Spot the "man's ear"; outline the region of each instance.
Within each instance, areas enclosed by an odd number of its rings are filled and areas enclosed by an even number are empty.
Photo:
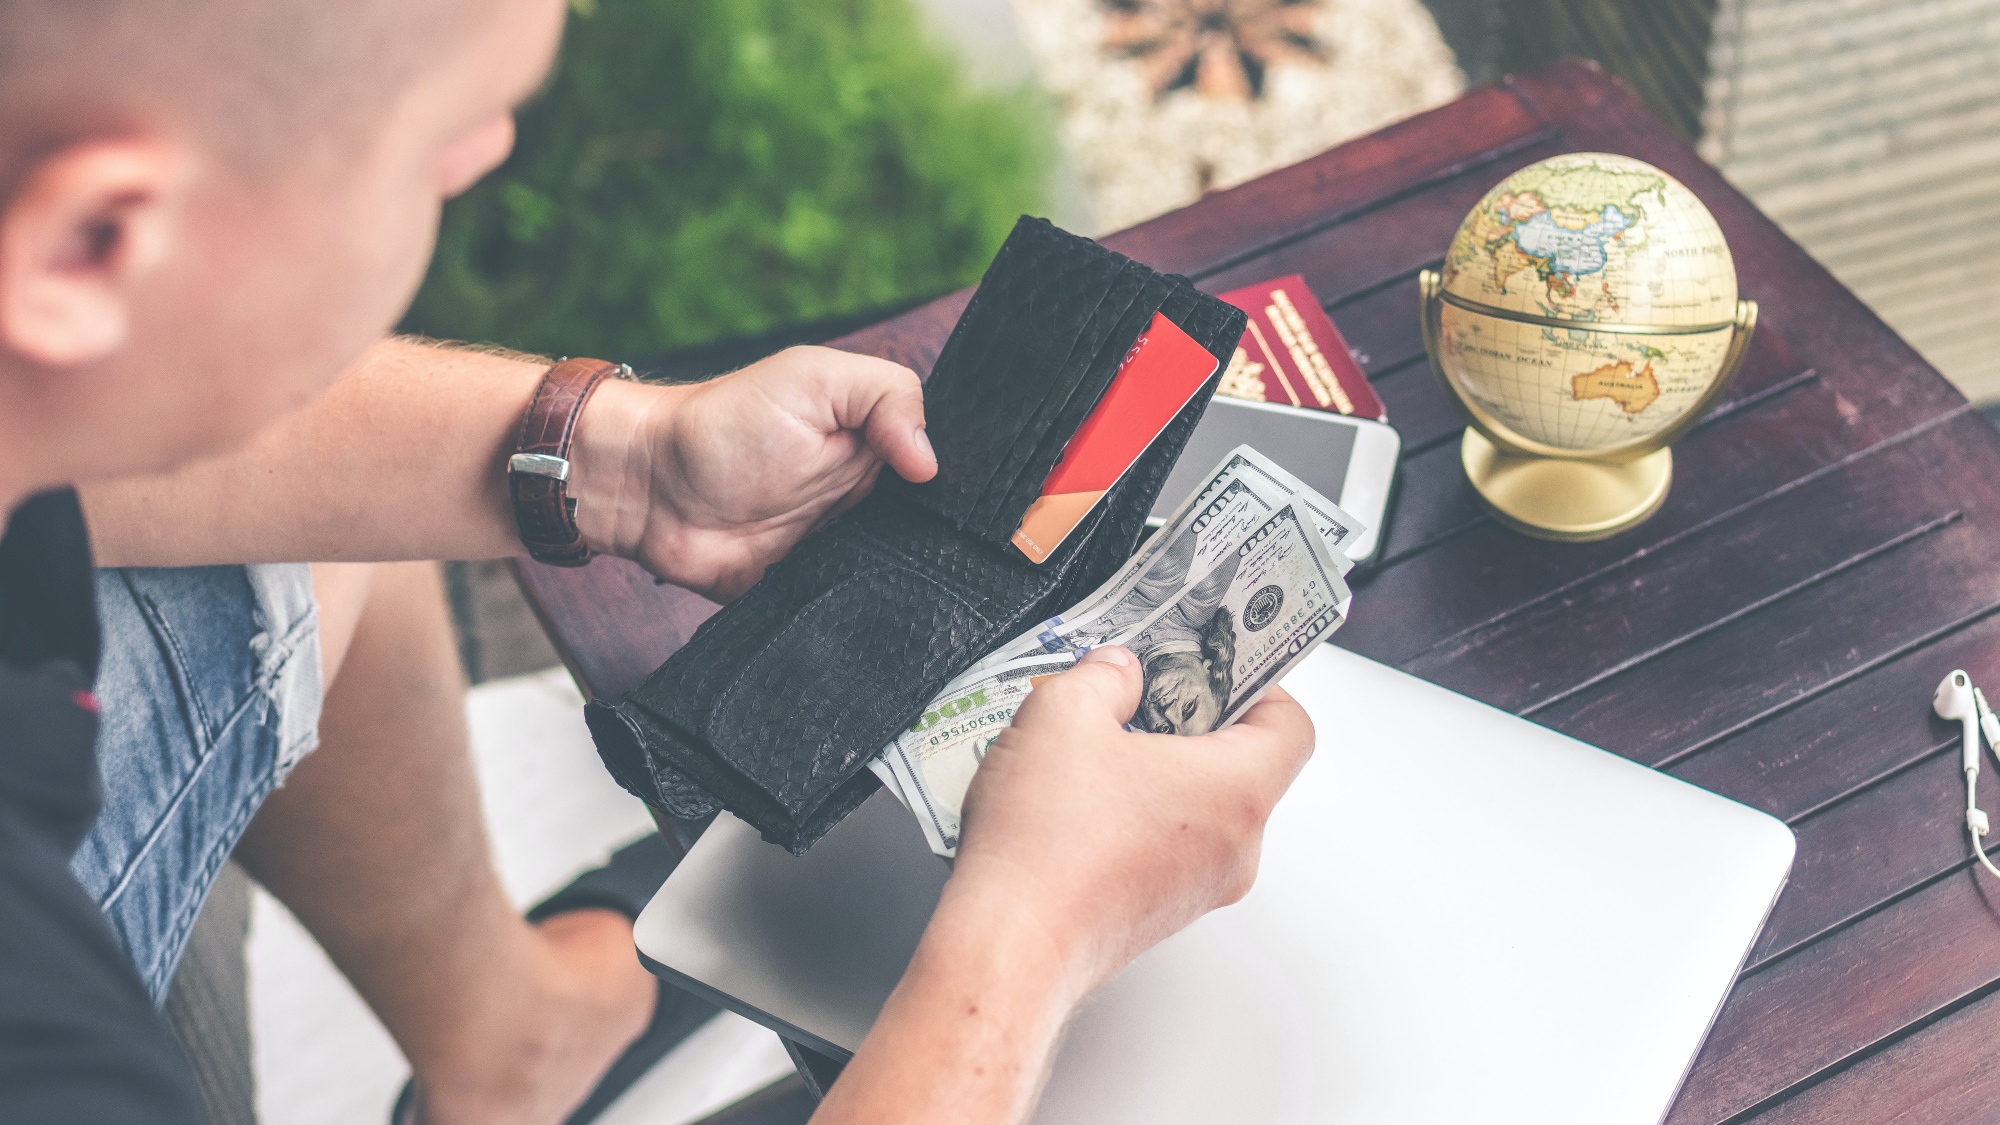
[[[134,288],[165,254],[172,217],[184,180],[185,163],[170,145],[150,140],[96,140],[74,144],[33,161],[12,196],[0,201],[0,350],[42,367],[90,365],[115,353],[127,339]]]

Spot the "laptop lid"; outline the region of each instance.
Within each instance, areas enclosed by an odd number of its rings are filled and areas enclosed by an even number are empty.
[[[1043,1123],[1420,1122],[1455,1120],[1653,1124],[1662,1118],[1789,871],[1794,840],[1776,819],[1349,652],[1325,645],[1285,681],[1315,718],[1317,753],[1270,821],[1257,888],[1150,951],[1090,1000],[1072,1023],[1036,1119]],[[637,921],[636,941],[650,968],[836,1058],[857,1047],[902,971],[947,877],[910,815],[880,792],[804,857],[793,857],[722,814]]]

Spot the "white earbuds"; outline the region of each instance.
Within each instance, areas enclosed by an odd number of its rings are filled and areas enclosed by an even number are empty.
[[[1981,840],[1991,830],[1988,816],[1976,806],[1976,783],[1980,766],[1979,751],[1982,731],[1996,754],[2000,757],[2000,721],[1987,704],[1982,691],[1973,685],[1964,670],[1954,670],[1943,679],[1934,695],[1933,710],[1943,719],[1960,722],[1962,729],[1962,770],[1966,776],[1967,792],[1966,824],[1972,836],[1973,849],[1980,862],[1998,878],[2000,872],[1986,855]]]
[[[1980,736],[1975,689],[1964,670],[1954,670],[1943,679],[1934,695],[1933,709],[1941,718],[1962,723],[1962,769],[1975,772],[1979,769],[1978,751],[1980,744]]]

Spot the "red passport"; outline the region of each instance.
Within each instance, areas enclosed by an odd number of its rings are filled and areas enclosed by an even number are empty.
[[[1218,393],[1386,421],[1386,410],[1334,325],[1298,274],[1221,294],[1219,298],[1248,312],[1251,322],[1221,382]]]
[[[1109,385],[1069,441],[1011,541],[1037,565],[1045,561],[1207,381],[1218,365],[1214,356],[1166,317],[1158,313],[1127,353]]]

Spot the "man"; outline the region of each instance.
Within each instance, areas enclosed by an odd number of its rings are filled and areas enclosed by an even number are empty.
[[[559,0],[0,0],[0,475],[0,504],[13,514],[0,554],[0,1121],[190,1121],[188,1084],[149,1007],[146,985],[67,866],[95,816],[91,747],[96,633],[81,521],[65,486],[85,483],[107,561],[126,566],[415,560],[518,552],[500,464],[540,377],[536,364],[378,342],[421,276],[439,202],[499,162],[511,143],[511,110],[546,69],[564,12]],[[254,869],[307,919],[412,1054],[427,1120],[558,1121],[647,1018],[653,994],[631,963],[629,924],[607,911],[583,911],[532,930],[512,918],[492,881],[462,760],[382,754],[383,731],[334,730],[336,714],[393,724],[404,701],[391,653],[410,640],[407,607],[429,605],[413,569],[322,567],[303,597],[297,569],[246,571],[258,694],[278,717],[330,671],[325,757],[298,759],[310,736],[281,731],[268,769],[229,790],[235,817],[298,764],[246,841]],[[818,1117],[830,1122],[934,1119],[1012,1122],[1028,1115],[1063,1023],[1077,1001],[1147,946],[1249,888],[1264,818],[1310,751],[1310,723],[1278,692],[1234,728],[1194,740],[1127,732],[1141,683],[1130,654],[1107,648],[1037,691],[991,751],[970,794],[958,866],[905,978]],[[738,594],[801,535],[863,494],[883,465],[916,480],[933,473],[914,376],[892,364],[807,348],[698,389],[607,384],[578,418],[569,483],[583,540],[718,598]],[[128,606],[194,674],[203,668],[135,570]],[[146,875],[153,890],[199,902],[200,863]],[[199,732],[227,729],[193,684],[174,686]],[[357,666],[369,672],[353,689],[381,708],[335,706]],[[203,823],[205,856],[226,847],[230,824]],[[202,776],[239,765],[205,741]],[[335,762],[336,740],[380,754]]]

